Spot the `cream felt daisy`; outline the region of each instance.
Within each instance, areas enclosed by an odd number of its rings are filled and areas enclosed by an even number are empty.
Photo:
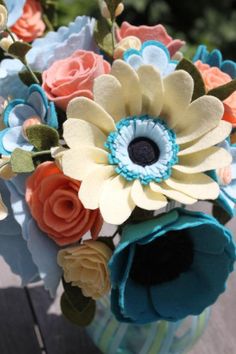
[[[156,210],[166,206],[168,198],[186,204],[192,204],[198,200],[215,199],[219,193],[219,185],[203,172],[229,165],[232,157],[225,149],[215,146],[230,134],[231,124],[221,120],[223,113],[223,104],[215,97],[205,95],[192,102],[194,83],[192,78],[187,72],[179,70],[162,79],[159,72],[150,65],[141,66],[136,72],[124,61],[118,60],[113,63],[111,74],[98,77],[94,85],[94,101],[82,97],[71,100],[67,112],[68,119],[64,124],[64,139],[69,148],[64,154],[62,160],[62,167],[65,174],[72,178],[82,181],[79,197],[86,208],[95,209],[99,207],[105,221],[114,224],[120,224],[126,221],[136,206],[148,210]]]

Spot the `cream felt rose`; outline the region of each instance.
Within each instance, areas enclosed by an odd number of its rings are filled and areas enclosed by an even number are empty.
[[[98,241],[88,240],[83,243],[82,245],[61,250],[58,254],[58,264],[64,269],[64,278],[66,282],[72,283],[72,285],[80,287],[84,296],[93,298],[95,301],[109,292],[110,288],[110,282],[108,270],[108,263],[112,255],[111,249],[103,243]]]
[[[0,31],[4,31],[7,25],[8,16],[8,12],[5,6],[1,5],[0,6]]]
[[[80,188],[80,182],[71,179],[65,176],[53,162],[46,162],[39,165],[33,174],[27,179],[26,188],[26,195],[25,197],[33,217],[36,221],[40,229],[46,233],[53,241],[62,246],[72,244],[78,241],[90,230],[91,236],[96,239],[101,229],[103,222],[99,210],[89,210],[83,207],[78,197],[78,193]]]
[[[50,68],[43,72],[43,87],[49,99],[62,109],[65,110],[70,100],[76,97],[82,96],[90,98],[93,98],[92,88],[93,88],[94,79],[99,76],[110,72],[110,64],[104,60],[102,56],[89,51],[78,50],[68,58],[54,62]]]
[[[146,210],[157,210],[165,207],[169,199],[186,204],[192,204],[198,200],[216,199],[219,194],[219,185],[204,172],[229,165],[232,159],[231,155],[223,148],[215,146],[229,136],[233,125],[222,120],[224,109],[222,102],[215,97],[206,95],[192,101],[194,86],[193,78],[185,71],[179,69],[163,79],[155,68],[149,65],[143,65],[136,71],[123,61],[118,60],[113,63],[111,75],[103,75],[95,80],[94,89],[94,101],[84,98],[77,98],[70,102],[67,112],[68,119],[64,124],[64,138],[69,148],[62,157],[62,167],[65,174],[82,182],[79,194],[80,199],[86,208],[99,208],[105,221],[112,224],[120,224],[127,220],[136,206]]]
[[[42,7],[39,0],[27,0],[23,9],[23,13],[22,15],[18,20],[11,28],[11,29],[18,37],[19,38],[27,42],[30,42],[37,38],[42,36],[44,32],[46,27],[42,19]]]

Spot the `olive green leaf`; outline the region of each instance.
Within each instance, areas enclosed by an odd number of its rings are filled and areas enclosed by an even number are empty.
[[[12,169],[14,173],[29,173],[34,171],[35,169],[35,167],[32,159],[32,155],[30,152],[23,150],[19,148],[16,148],[13,152],[11,156],[11,163]]]
[[[113,56],[113,43],[111,26],[110,25],[106,19],[103,18],[96,22],[96,23],[94,31],[94,37],[97,44],[100,49],[107,55],[112,58]]]
[[[111,15],[111,19],[114,20],[116,16],[115,15],[116,10],[118,6],[122,1],[120,0],[105,0],[105,2],[107,5],[109,11]]]
[[[59,145],[59,135],[56,129],[53,128],[46,125],[33,125],[26,129],[26,134],[30,144],[32,144],[38,151],[47,150],[51,148],[51,147],[55,147]]]
[[[32,86],[30,85],[35,84],[35,80],[33,79],[32,74],[28,71],[25,70],[18,73],[18,74],[21,81],[27,86]],[[34,73],[39,81],[40,83],[41,85],[42,83],[42,74],[39,72],[34,72]]]
[[[209,91],[208,90],[208,95],[214,96],[223,101],[229,97],[230,95],[236,91],[236,79],[234,79],[226,84],[215,88]]]
[[[25,60],[25,57],[28,52],[32,47],[29,43],[24,42],[20,42],[18,41],[11,44],[11,45],[8,50],[8,53],[19,59],[23,61]]]
[[[220,206],[217,204],[213,204],[212,211],[212,215],[223,225],[224,225],[229,221],[230,221],[232,217]]]

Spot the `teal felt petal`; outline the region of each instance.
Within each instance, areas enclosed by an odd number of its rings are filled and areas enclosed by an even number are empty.
[[[59,267],[57,263],[57,256],[59,248],[49,237],[38,228],[34,220],[30,219],[28,223],[28,232],[30,236],[27,241],[29,252],[30,250],[34,263],[36,264],[39,271],[40,278],[43,280],[45,288],[49,291],[52,297],[54,297],[62,275],[62,268]]]
[[[111,294],[111,310],[114,315],[115,315],[116,319],[120,322],[125,322],[130,323],[133,321],[129,318],[124,317],[121,311],[119,304],[119,289],[112,289]]]
[[[1,131],[0,132],[0,154],[7,156],[10,155],[10,152],[6,150],[4,146],[2,141],[4,136],[7,132],[10,129],[8,128],[5,129]]]
[[[58,129],[58,120],[56,111],[54,103],[50,102],[48,108],[47,114],[45,119],[45,123],[46,123],[50,126],[56,129]]]

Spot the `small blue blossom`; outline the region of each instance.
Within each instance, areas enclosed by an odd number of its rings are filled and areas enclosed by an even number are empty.
[[[151,65],[158,69],[161,75],[161,76],[165,77],[174,71],[177,65],[177,61],[171,60],[169,52],[167,48],[161,42],[153,41],[144,42],[140,51],[135,49],[129,49],[124,53],[123,57],[126,62],[132,67],[136,70],[143,65]]]
[[[11,155],[15,148],[21,148],[25,150],[29,151],[33,150],[33,146],[28,142],[25,136],[23,126],[27,120],[32,119],[36,119],[38,123],[46,124],[54,128],[58,128],[58,124],[57,115],[55,109],[54,103],[48,101],[47,97],[42,88],[38,85],[32,85],[29,89],[28,96],[26,100],[20,99],[16,99],[11,101],[6,108],[3,114],[3,119],[4,123],[7,128],[0,132],[0,153],[4,155]]]
[[[202,62],[211,66],[212,67],[217,67],[227,74],[233,79],[235,79],[236,77],[236,64],[234,61],[230,60],[223,60],[222,54],[219,49],[215,49],[213,50],[209,53],[206,46],[204,45],[200,45],[197,50],[192,62],[196,62],[197,60],[201,60]]]
[[[123,229],[121,240],[113,254],[109,264],[112,288],[111,297],[111,308],[118,321],[139,324],[143,324],[163,319],[169,321],[176,321],[190,315],[198,315],[207,307],[214,303],[220,294],[225,291],[226,283],[229,275],[233,270],[233,266],[236,258],[235,245],[230,231],[213,218],[200,212],[193,212],[182,209],[175,209],[156,218],[142,223],[130,224]]]
[[[13,26],[22,15],[23,14],[23,10],[26,0],[5,0],[5,3],[8,10],[8,24],[7,22],[8,27],[9,27]]]

